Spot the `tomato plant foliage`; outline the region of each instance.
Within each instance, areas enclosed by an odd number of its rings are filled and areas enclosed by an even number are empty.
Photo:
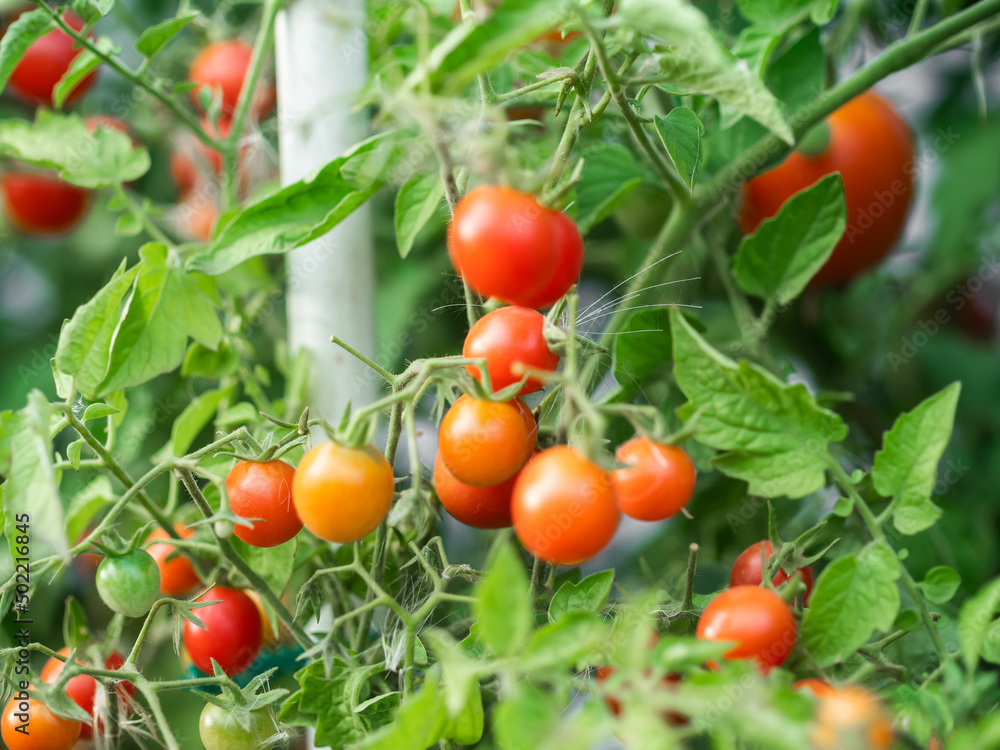
[[[63,7],[43,2],[5,17],[0,49],[3,250],[0,256],[0,509],[0,652],[3,741],[12,748],[70,748],[82,733],[103,747],[207,747],[456,748],[990,748],[1000,745],[994,665],[1000,663],[998,396],[996,214],[1000,193],[995,87],[1000,1],[898,3],[646,0],[374,0],[327,23],[355,24],[348,44],[325,61],[323,75],[339,75],[336,55],[364,55],[370,74],[347,107],[367,123],[351,146],[298,180],[281,179],[289,142],[304,126],[273,110],[293,72],[281,13],[309,0],[168,7],[79,0]],[[333,314],[328,346],[364,365],[364,377],[323,369],[303,347],[286,299],[303,293],[302,269],[284,278],[288,254],[309,245],[318,268],[343,274],[340,230],[364,230],[350,250],[376,271],[375,308],[356,311],[377,339],[349,342]],[[308,102],[321,131],[331,102]],[[934,67],[945,50],[971,70]],[[882,82],[928,58],[897,87]],[[37,735],[18,731],[28,710]],[[899,91],[921,87],[920,107]]]

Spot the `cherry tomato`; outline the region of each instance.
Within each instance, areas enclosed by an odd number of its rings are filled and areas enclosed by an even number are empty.
[[[463,348],[464,358],[484,358],[493,390],[498,391],[520,381],[524,374],[516,371],[515,365],[519,364],[535,370],[553,372],[558,365],[560,357],[550,350],[543,334],[545,318],[536,310],[520,307],[502,307],[486,314],[473,325],[466,337]],[[540,389],[544,384],[538,379],[528,379],[518,394],[523,395]],[[481,379],[479,366],[470,365],[465,368],[474,378]]]
[[[452,406],[442,420],[439,430],[439,454],[446,467],[458,481],[476,487],[489,487],[500,484],[516,474],[533,452],[537,435],[537,427],[529,409],[519,400],[496,402],[476,399],[463,394]]]
[[[820,698],[812,739],[814,746],[820,750],[838,750],[845,747],[862,747],[868,750],[888,750],[894,746],[894,735],[891,719],[876,696],[861,686],[848,685],[831,689],[830,693]]]
[[[218,204],[212,199],[199,193],[192,193],[177,204],[173,213],[173,220],[180,234],[190,239],[202,242],[207,242],[211,240],[219,214]]]
[[[433,476],[434,487],[439,500],[449,514],[467,526],[483,529],[493,529],[511,526],[511,495],[518,473],[496,486],[478,487],[462,483],[453,476],[445,464],[439,451],[435,461]]]
[[[64,234],[75,228],[84,217],[90,204],[91,192],[63,181],[49,173],[23,171],[13,171],[4,173],[0,181],[0,188],[4,213],[12,226],[26,234],[39,237],[50,237]]]
[[[589,460],[573,447],[562,445],[542,451],[528,462],[516,480],[512,500],[512,516],[514,529],[523,546],[531,553],[552,564],[573,565],[595,556],[610,542],[618,526],[619,516],[612,479],[609,472]]]
[[[725,653],[725,658],[732,660],[754,660],[763,674],[784,663],[790,655],[796,642],[796,623],[792,611],[784,601],[772,591],[756,586],[738,586],[722,592],[705,608],[698,623],[696,633],[697,637],[705,640],[734,642],[735,646]]]
[[[497,297],[512,304],[525,306],[548,284],[554,273],[558,259],[555,249],[550,211],[533,196],[504,186],[484,185],[475,188],[464,196],[456,206],[448,230],[448,250],[453,266],[473,290],[486,297]]]
[[[80,736],[82,727],[81,722],[62,718],[53,713],[45,704],[30,697],[21,699],[16,695],[5,706],[0,724],[0,734],[7,750],[70,750]],[[23,726],[25,722],[29,723],[27,733],[18,730],[17,726]]]
[[[229,710],[209,703],[204,707],[199,720],[199,735],[206,750],[259,750],[270,747],[279,731],[270,708],[266,707],[252,710]]]
[[[294,477],[292,497],[298,516],[308,530],[317,536],[328,541],[347,543],[362,539],[376,529],[388,514],[394,493],[394,478],[392,468],[379,450],[370,445],[359,448],[348,447],[329,441],[315,446],[302,458]]]
[[[66,683],[65,693],[87,713],[94,717],[95,696],[97,688],[97,680],[89,675],[80,674],[73,677]],[[65,666],[65,662],[52,656],[44,666],[40,674],[43,683],[52,684],[57,680]],[[117,685],[118,700],[125,713],[129,713],[129,702],[135,695],[135,687],[131,682],[123,681]],[[119,670],[124,663],[124,658],[119,652],[112,652],[105,661],[104,668],[110,670]],[[80,738],[89,739],[94,735],[92,723],[82,723]],[[102,717],[96,716],[98,735],[103,733],[104,723]],[[71,649],[64,647],[58,652],[68,658]]]
[[[96,578],[96,587],[102,599],[109,608],[118,613],[135,618],[146,615],[158,597],[161,583],[159,569],[157,563],[145,550],[137,549],[121,556],[105,558],[99,565]]]
[[[690,721],[689,717],[674,711],[663,711],[662,718],[672,726],[686,726]],[[612,715],[616,717],[621,716],[623,707],[621,700],[613,695],[604,695],[604,701]],[[681,680],[681,675],[672,672],[664,675],[661,681],[662,688],[674,691]],[[605,682],[617,672],[613,667],[603,666],[597,669],[595,673],[595,680],[600,683]],[[649,677],[651,670],[645,670],[644,676]]]
[[[626,515],[642,521],[661,521],[678,513],[686,506],[694,491],[696,475],[695,466],[685,451],[680,447],[659,443],[643,436],[638,436],[620,445],[616,453],[616,459],[629,466],[614,471],[613,476],[619,509]]]
[[[191,90],[192,99],[197,106],[201,106],[201,91],[206,88],[212,91],[213,95],[217,92],[221,94],[223,112],[231,113],[235,110],[252,57],[252,46],[241,40],[235,39],[210,43],[196,55],[189,69],[189,80],[200,85]]]
[[[825,680],[817,678],[806,678],[793,683],[792,687],[797,690],[809,689],[817,698],[822,698],[832,694],[837,690]]]
[[[525,307],[540,308],[547,308],[564,296],[577,281],[582,270],[584,259],[583,240],[575,223],[564,213],[560,211],[550,210],[549,216],[553,240],[553,246],[557,259],[552,274],[540,290],[527,298],[524,303]]]
[[[17,98],[33,106],[53,106],[53,93],[56,86],[70,67],[71,63],[82,51],[82,47],[76,47],[73,39],[60,29],[53,29],[31,44],[10,75],[6,86]],[[95,69],[82,79],[72,90],[66,98],[64,104],[69,105],[81,99],[93,85],[98,74]],[[80,31],[84,28],[84,22],[75,12],[68,11],[63,14],[63,19],[73,30]]]
[[[730,586],[760,586],[763,576],[761,565],[761,550],[763,546],[765,560],[770,558],[773,554],[773,548],[768,540],[750,546],[738,556],[733,566],[730,577]],[[813,588],[814,578],[811,566],[799,570],[806,589],[802,602],[807,605]],[[779,570],[772,579],[773,586],[779,586],[790,578],[783,570]]]
[[[876,265],[892,248],[902,233],[913,193],[913,143],[908,126],[891,104],[873,91],[867,91],[829,115],[830,142],[823,152],[814,156],[796,150],[779,166],[744,184],[740,223],[743,233],[753,232],[764,219],[775,215],[787,200],[827,175],[839,171],[843,179],[847,208],[847,227],[833,254],[810,283],[815,286],[832,286],[844,284],[860,273]]]
[[[292,486],[296,470],[284,461],[276,460],[267,462],[256,462],[240,461],[231,470],[225,482],[231,509],[238,516],[250,519],[258,518],[263,520],[254,522],[253,528],[240,525],[235,525],[234,532],[240,540],[257,547],[273,547],[284,543],[293,538],[303,526],[296,513],[292,498]]]
[[[253,601],[246,593],[238,589],[217,586],[194,600],[200,602],[216,602],[193,612],[205,624],[203,629],[185,619],[183,628],[184,645],[194,664],[202,673],[213,674],[212,659],[230,676],[240,673],[250,666],[256,658],[262,642],[262,625],[260,615]]]
[[[147,551],[155,561],[160,571],[160,592],[165,596],[177,598],[186,595],[199,585],[200,581],[189,559],[179,552],[174,545],[162,540],[172,539],[164,529],[157,529],[147,537]],[[195,532],[178,524],[174,527],[181,539],[190,539]]]

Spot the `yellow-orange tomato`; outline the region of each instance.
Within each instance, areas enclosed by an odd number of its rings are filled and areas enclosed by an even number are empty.
[[[486,401],[462,395],[444,416],[439,429],[439,452],[444,463],[453,476],[462,483],[476,487],[487,487],[500,484],[518,472],[533,452],[537,436],[537,426],[530,411],[519,399],[503,402]]]
[[[186,595],[199,585],[200,581],[189,559],[177,551],[176,547],[168,542],[172,538],[162,529],[157,529],[147,537],[147,551],[157,563],[160,573],[160,591],[164,596],[177,597]],[[175,524],[175,529],[181,539],[188,539],[194,535],[194,531],[186,528],[179,524]]]
[[[797,149],[780,165],[744,184],[739,226],[746,233],[753,232],[764,219],[774,216],[788,199],[830,174],[839,172],[842,176],[847,207],[847,227],[831,257],[811,281],[814,286],[833,286],[843,284],[875,265],[890,251],[902,233],[913,193],[913,143],[908,126],[891,104],[873,91],[868,90],[828,116],[830,139],[826,148],[820,154],[808,155]]]
[[[353,542],[370,534],[388,514],[394,493],[394,480],[392,468],[382,453],[372,445],[356,448],[348,447],[329,441],[315,446],[303,457],[296,470],[293,484],[292,497],[299,518],[308,530],[324,540],[341,543]]]
[[[889,750],[894,744],[894,735],[891,720],[878,698],[862,686],[849,685],[833,689],[829,694],[821,696],[812,737],[813,745],[821,750],[838,750],[843,747],[863,747],[869,750]]]
[[[0,720],[0,734],[8,750],[70,750],[81,735],[81,722],[62,718],[53,713],[45,704],[30,697],[19,699],[16,694],[7,704]],[[17,727],[23,725],[27,719],[29,723],[29,732],[18,731]]]

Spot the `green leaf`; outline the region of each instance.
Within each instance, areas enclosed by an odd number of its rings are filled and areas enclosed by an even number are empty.
[[[150,164],[149,154],[145,148],[134,146],[128,134],[109,128],[100,128],[92,133],[79,115],[58,113],[45,109],[37,109],[34,123],[18,119],[0,119],[0,153],[35,166],[57,170],[63,180],[81,187],[94,189],[111,186],[137,179],[148,171]]]
[[[505,0],[496,5],[481,23],[466,21],[459,23],[432,49],[425,64],[418,66],[406,79],[403,88],[410,91],[429,78],[433,84],[441,83],[445,93],[461,92],[479,74],[494,70],[512,51],[519,50],[556,25],[569,14],[566,0]]]
[[[959,617],[958,630],[962,646],[962,658],[967,671],[972,675],[979,660],[985,638],[1000,608],[1000,579],[995,579],[981,588],[976,594],[963,604]]]
[[[753,234],[744,237],[734,260],[733,271],[737,282],[744,291],[779,305],[786,305],[801,293],[808,282],[829,258],[840,239],[846,226],[846,203],[840,173],[834,173],[795,195],[783,205],[777,215],[763,222]]]
[[[223,389],[212,389],[204,392],[190,402],[172,424],[170,440],[153,457],[157,462],[184,455],[204,428],[208,425],[223,399],[232,396],[234,387]]]
[[[11,468],[11,461],[14,439],[22,433],[26,426],[25,417],[19,412],[7,410],[0,413],[0,475],[9,475]]]
[[[692,192],[701,169],[703,157],[702,138],[704,134],[704,127],[701,121],[693,111],[685,107],[675,107],[664,117],[654,116],[654,122],[658,133],[680,176]]]
[[[532,608],[529,597],[529,582],[521,560],[511,545],[503,545],[494,558],[485,576],[476,588],[474,609],[478,619],[479,633],[483,643],[499,656],[507,656],[518,652],[526,644],[533,626]]]
[[[162,244],[150,243],[141,248],[142,265],[127,311],[114,337],[108,371],[100,387],[100,393],[106,393],[145,382],[157,375],[175,368],[183,361],[189,336],[211,349],[217,347],[222,335],[222,327],[211,296],[205,291],[198,276],[186,273],[175,265]]]
[[[551,600],[548,611],[549,620],[554,623],[558,621],[568,613],[575,612],[598,612],[606,603],[614,581],[614,570],[606,570],[586,577],[578,583],[568,582],[563,583]]]
[[[220,380],[225,377],[233,374],[239,369],[240,361],[238,356],[226,342],[222,341],[216,350],[211,349],[198,343],[193,343],[189,348],[181,367],[181,374],[186,377],[198,378],[212,380]]]
[[[519,664],[519,668],[525,672],[537,672],[544,675],[556,670],[569,669],[598,652],[606,645],[611,635],[609,627],[595,613],[580,611],[574,611],[563,614],[559,621],[544,626],[535,632]]]
[[[368,681],[373,673],[372,668],[351,668],[335,657],[329,665],[331,673],[326,673],[326,665],[322,659],[313,662],[295,675],[301,689],[285,700],[278,719],[291,725],[315,727],[317,746],[341,749],[363,739],[370,730],[386,724],[389,713],[398,701],[398,693],[389,694],[380,700],[367,701],[371,689]]]
[[[868,641],[876,629],[886,632],[892,627],[900,605],[899,593],[895,581],[898,576],[898,568],[893,569],[887,558],[895,559],[891,549],[882,549],[873,543],[858,557],[851,555],[835,561],[825,568],[817,581],[801,627],[800,642],[820,667],[843,661]]]
[[[893,628],[903,630],[909,632],[917,631],[922,625],[922,619],[917,611],[910,609],[904,609],[899,612],[893,624]]]
[[[93,419],[98,419],[118,413],[116,408],[107,404],[98,402],[90,404],[86,409],[82,418],[83,422]]]
[[[961,581],[959,574],[949,566],[936,566],[928,571],[920,587],[925,597],[931,602],[937,604],[943,604],[951,600],[957,591]]]
[[[502,750],[525,750],[529,748],[545,747],[541,740],[553,731],[561,713],[565,708],[565,704],[560,704],[556,695],[550,691],[545,691],[525,681],[512,684],[512,692],[504,697],[494,708],[492,718],[492,727],[497,739],[497,746]]]
[[[484,728],[484,712],[481,691],[478,682],[473,682],[470,687],[465,703],[457,714],[448,718],[441,732],[441,737],[452,740],[462,745],[474,745],[482,739]]]
[[[64,513],[59,493],[59,481],[52,464],[53,451],[50,436],[52,409],[44,395],[38,389],[28,393],[28,403],[21,412],[23,428],[14,438],[11,453],[11,467],[4,490],[2,508],[8,530],[23,522],[25,515],[29,519],[32,556],[42,556],[45,550],[52,550],[68,563],[69,551]],[[15,536],[8,532],[8,542],[13,556],[17,558]]]
[[[87,395],[95,394],[108,369],[112,339],[118,323],[123,299],[139,271],[140,264],[126,271],[127,260],[123,260],[109,282],[89,301],[77,309],[72,318],[64,324],[59,340],[54,364],[60,372],[74,375],[77,390]]]
[[[703,408],[696,440],[710,447],[729,452],[717,458],[715,464],[724,474],[748,481],[750,494],[771,497],[786,495],[792,498],[802,497],[823,487],[829,462],[828,443],[843,440],[848,431],[839,416],[819,406],[803,384],[788,385],[757,365],[744,362],[736,363],[710,346],[677,310],[671,310],[675,379],[689,401],[678,412],[686,420],[696,409]]]
[[[621,330],[621,334],[616,336],[614,346],[614,374],[617,381],[623,384],[638,383],[666,366],[671,357],[671,341],[669,312],[665,309],[648,309],[632,313]]]
[[[894,505],[894,525],[903,534],[912,535],[931,527],[943,512],[931,500],[939,461],[951,436],[961,385],[957,382],[925,400],[911,411],[899,416],[891,429],[884,436],[882,449],[876,455],[871,474],[875,490],[884,497],[892,497]]]
[[[80,467],[81,455],[84,442],[82,438],[80,438],[70,443],[66,449],[66,456],[69,461],[75,470],[79,470]]]
[[[357,746],[366,750],[425,750],[435,744],[442,738],[448,723],[448,719],[443,696],[434,679],[429,679],[424,682],[423,690],[400,707],[392,724],[366,738]]]
[[[373,137],[354,148],[351,153],[328,164],[312,177],[299,181],[242,208],[217,235],[205,251],[190,258],[187,263],[188,269],[212,275],[224,273],[250,258],[261,255],[285,253],[325,234],[371,197],[381,186],[380,178],[365,171],[370,180],[364,184],[355,181],[356,174],[353,170],[362,165],[372,165],[388,159],[396,147],[397,134],[390,132]]]
[[[140,235],[144,229],[143,222],[132,213],[123,213],[117,220],[115,226],[115,233],[120,236],[125,237],[134,237]]]
[[[803,10],[814,4],[817,0],[737,0],[737,4],[742,15],[750,22],[765,25],[780,25],[798,15]]]
[[[109,14],[114,6],[114,0],[72,0],[71,6],[76,13],[89,25],[93,24],[101,18]]]
[[[191,11],[166,20],[144,30],[135,43],[136,50],[146,58],[152,58],[172,39],[194,19],[200,15],[196,12]]]
[[[261,576],[276,595],[280,596],[284,593],[292,574],[298,542],[294,538],[280,545],[265,548],[252,546],[233,536],[231,540],[233,546],[254,572]]]
[[[409,254],[419,230],[436,214],[444,195],[444,186],[437,172],[415,173],[400,188],[396,197],[394,222],[398,248],[401,257],[405,258]]]
[[[11,74],[29,47],[38,39],[50,31],[55,27],[51,18],[45,10],[35,9],[22,14],[8,26],[0,40],[0,91],[5,87]]]
[[[86,644],[90,637],[87,626],[86,615],[80,602],[73,596],[68,596],[64,606],[62,626],[63,642],[67,648],[78,648]]]
[[[75,543],[91,523],[96,515],[104,508],[114,503],[117,498],[110,481],[107,477],[97,477],[76,494],[70,501],[66,516],[67,537],[71,542]]]
[[[53,104],[57,109],[61,109],[66,99],[81,81],[102,63],[102,58],[88,49],[83,49],[73,60],[69,67],[53,90]],[[101,37],[95,43],[96,47],[103,53],[110,56],[120,54],[121,50],[111,38]]]
[[[630,150],[618,145],[599,143],[583,149],[581,155],[584,161],[579,184],[576,189],[576,221],[581,233],[585,235],[598,223],[612,214],[643,180],[644,172]]]

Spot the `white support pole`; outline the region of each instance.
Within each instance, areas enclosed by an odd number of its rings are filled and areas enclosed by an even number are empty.
[[[276,43],[281,179],[285,185],[298,181],[339,156],[368,135],[365,114],[349,114],[367,77],[367,40],[363,31],[365,20],[365,0],[292,0],[276,21]],[[369,210],[364,206],[322,238],[287,254],[287,305],[290,352],[293,356],[303,347],[312,354],[313,366],[310,382],[312,415],[337,423],[348,400],[357,405],[372,401],[375,396],[375,383],[364,365],[329,341],[333,333],[366,355],[375,355],[374,286],[374,262]]]

